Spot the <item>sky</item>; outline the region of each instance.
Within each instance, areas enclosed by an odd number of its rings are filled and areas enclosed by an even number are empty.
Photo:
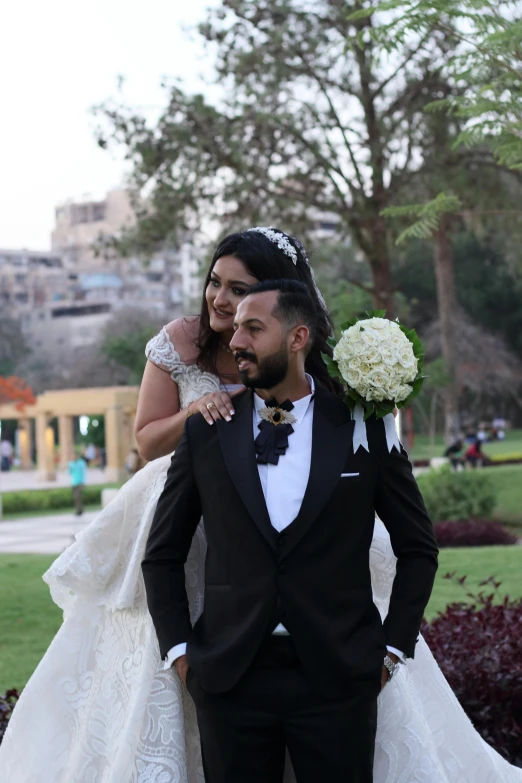
[[[189,89],[201,88],[200,74],[211,75],[212,58],[205,51],[197,33],[182,30],[205,19],[207,8],[218,0],[141,0],[90,0],[86,3],[74,3],[68,0],[27,0],[23,2],[4,3],[0,16],[2,35],[0,41],[0,248],[49,250],[55,205],[70,198],[102,198],[106,191],[121,184],[125,173],[125,164],[121,157],[98,149],[94,137],[95,120],[90,114],[91,107],[117,95],[117,82],[120,75],[125,78],[124,94],[127,104],[144,108],[149,115],[159,111],[167,101],[160,84],[163,76],[183,77]]]

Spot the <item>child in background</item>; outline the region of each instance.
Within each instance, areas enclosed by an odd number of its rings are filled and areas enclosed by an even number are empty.
[[[75,455],[74,459],[69,462],[69,473],[71,478],[71,482],[75,512],[78,516],[83,514],[82,490],[86,482],[86,461],[79,455]]]

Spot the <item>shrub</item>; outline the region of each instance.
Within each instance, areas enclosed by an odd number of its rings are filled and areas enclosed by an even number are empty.
[[[496,504],[496,498],[494,488],[488,477],[484,475],[480,469],[472,471],[453,472],[447,465],[437,470],[433,470],[418,477],[418,482],[429,513],[434,522],[445,520],[467,520],[473,518],[489,518]]]
[[[447,521],[439,522],[434,526],[438,545],[442,548],[449,547],[466,547],[500,545],[512,545],[517,543],[517,537],[508,531],[501,523],[488,520],[471,520],[469,521]]]
[[[493,604],[494,594],[486,595],[482,593],[473,597],[474,604],[452,603],[431,622],[423,624],[422,632],[445,676],[463,708],[481,736],[512,764],[522,767],[522,598],[512,602],[507,596],[501,604]],[[481,584],[492,584],[496,590],[500,584],[491,578]],[[465,576],[458,581],[464,584]],[[445,578],[455,578],[451,573]]]
[[[23,492],[8,492],[2,493],[3,512],[7,514],[11,513],[50,510],[68,508],[73,508],[72,490],[66,486],[52,489],[38,490],[27,490]],[[119,485],[109,484],[111,485],[86,485],[83,490],[83,501],[85,505],[101,505],[101,492],[107,486],[114,487]]]
[[[0,695],[0,742],[1,744],[9,720],[12,714],[15,705],[20,695],[16,689],[12,689],[7,691],[4,695]]]

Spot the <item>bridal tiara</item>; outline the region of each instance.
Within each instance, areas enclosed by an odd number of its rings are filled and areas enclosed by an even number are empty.
[[[268,227],[256,227],[248,229],[249,232],[253,231],[261,233],[268,238],[271,242],[275,244],[291,259],[295,266],[297,264],[297,252],[295,248],[291,243],[286,235],[270,226]]]

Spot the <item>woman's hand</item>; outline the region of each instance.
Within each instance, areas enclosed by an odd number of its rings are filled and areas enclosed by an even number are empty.
[[[187,417],[197,413],[201,413],[209,425],[213,425],[215,421],[222,419],[230,423],[235,412],[232,398],[245,391],[246,387],[242,387],[229,395],[226,391],[223,391],[210,393],[191,403],[187,409]]]

